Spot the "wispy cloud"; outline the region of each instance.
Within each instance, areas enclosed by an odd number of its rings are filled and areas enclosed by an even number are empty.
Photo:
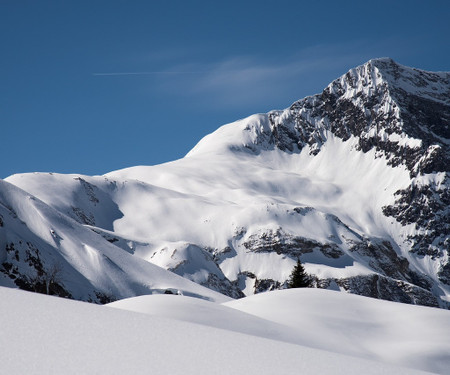
[[[338,45],[319,45],[283,54],[279,53],[275,46],[260,56],[234,56],[211,62],[192,61],[186,62],[181,53],[163,54],[164,59],[158,62],[158,69],[146,71],[111,72],[93,73],[94,76],[154,76],[150,89],[175,100],[182,98],[185,103],[195,106],[207,105],[217,108],[240,108],[259,111],[264,111],[277,107],[285,107],[295,100],[319,92],[333,79],[344,73],[348,69],[364,62],[371,58],[390,55],[389,51],[394,51],[395,43],[391,43],[394,47],[388,48],[384,45],[375,46],[365,41],[355,41]]]
[[[270,60],[247,56],[238,56],[211,63],[195,63],[179,65],[170,68],[179,71],[184,71],[188,70],[198,72],[195,76],[160,77],[159,88],[166,93],[181,96],[195,104],[200,103],[219,108],[223,107],[244,108],[250,106],[256,110],[264,111],[273,108],[269,106],[288,106],[291,102],[304,96],[314,94],[322,90],[326,84],[352,66],[352,61],[356,60],[355,56],[321,56],[316,52],[308,55],[305,51],[298,55],[285,58],[275,59],[271,56]],[[359,64],[365,60],[358,60]]]

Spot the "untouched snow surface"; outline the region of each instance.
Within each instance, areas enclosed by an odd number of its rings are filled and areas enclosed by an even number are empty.
[[[324,350],[387,363],[444,374],[450,369],[450,311],[402,304],[332,291],[316,289],[291,289],[264,293],[221,304],[217,304],[192,298],[175,296],[142,296],[119,301],[108,305],[119,308],[184,321],[188,321],[247,334],[269,338]]]
[[[88,374],[98,373],[119,374],[244,374],[252,375],[277,374],[387,374],[403,375],[424,373],[417,370],[340,354],[255,336],[255,330],[264,331],[264,327],[257,328],[260,318],[248,316],[243,312],[212,303],[210,308],[197,301],[198,305],[183,297],[175,296],[148,296],[144,299],[123,301],[123,306],[142,311],[150,308],[160,316],[155,316],[31,293],[0,287],[0,313],[3,319],[0,340],[0,373],[11,374]],[[410,307],[418,312],[416,318],[434,318],[421,323],[431,327],[442,325],[444,313],[448,317],[448,311]],[[263,296],[262,309],[273,296],[275,302],[282,296],[291,296],[298,306],[307,294],[288,291],[283,294],[271,293]],[[226,315],[225,311],[235,311],[226,317],[234,328],[245,327],[239,320],[244,316],[251,325],[246,328],[246,334],[226,329],[219,329],[211,326],[225,326],[220,322]],[[310,297],[306,297],[305,304],[315,298],[325,307],[330,294],[315,289]],[[208,325],[195,324],[187,321],[193,319],[195,310],[210,316]],[[435,347],[431,347],[426,343],[417,343],[432,357],[440,353],[445,358]],[[171,313],[176,298],[181,298],[176,303],[179,313]],[[402,305],[395,304],[393,310],[402,313]],[[371,322],[359,321],[360,325],[370,327]],[[325,342],[327,338],[318,331],[317,335]],[[341,293],[336,295],[342,298],[348,297]],[[374,301],[374,307],[381,301]],[[392,338],[387,331],[386,338]],[[340,303],[346,303],[344,298]]]
[[[224,305],[275,322],[285,325],[299,332],[303,341],[312,347],[385,362],[444,374],[448,373],[450,366],[450,311],[427,307],[403,304],[325,290],[309,289],[293,289],[260,294],[234,301],[224,303]]]

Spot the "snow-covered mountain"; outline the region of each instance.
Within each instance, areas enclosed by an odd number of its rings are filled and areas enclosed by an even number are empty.
[[[448,174],[450,163],[450,73],[432,73],[402,66],[389,59],[376,59],[354,69],[333,82],[320,94],[299,100],[285,110],[255,115],[220,128],[200,141],[185,158],[163,165],[134,167],[95,177],[44,173],[13,175],[0,184],[0,257],[4,279],[0,283],[28,288],[54,286],[54,293],[97,302],[168,290],[218,300],[222,297],[210,289],[233,298],[284,287],[298,256],[313,277],[316,287],[340,290],[373,297],[423,305],[448,307],[450,299],[450,186]],[[49,282],[51,273],[57,273],[57,282]]]

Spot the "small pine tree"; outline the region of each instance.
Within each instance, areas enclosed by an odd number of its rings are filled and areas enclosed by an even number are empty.
[[[310,287],[311,285],[311,280],[309,276],[306,272],[303,266],[298,258],[296,266],[293,269],[288,281],[288,288],[301,288]]]

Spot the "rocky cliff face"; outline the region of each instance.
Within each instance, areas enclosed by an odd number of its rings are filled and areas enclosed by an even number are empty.
[[[206,137],[183,159],[159,166],[130,168],[100,177],[36,174],[11,176],[7,180],[41,200],[61,215],[75,221],[98,237],[97,246],[113,247],[144,263],[151,263],[233,298],[284,287],[297,258],[301,258],[316,287],[336,289],[373,297],[409,303],[447,307],[450,300],[450,266],[449,257],[450,205],[449,172],[450,74],[426,72],[402,66],[389,59],[377,59],[353,69],[332,83],[320,94],[299,100],[285,110],[256,115],[222,127]],[[27,234],[10,234],[0,215],[0,245],[6,249],[1,254],[3,265],[2,272],[17,284],[23,256],[13,249],[22,248],[9,238],[26,243]],[[46,240],[66,263],[77,263],[76,248],[61,253],[61,247]],[[91,272],[82,276],[90,282],[97,277]],[[65,293],[75,295],[70,287],[61,283]],[[102,290],[108,290],[107,280],[102,283]],[[5,197],[3,207],[9,204]]]
[[[320,94],[305,98],[296,102],[289,108],[283,111],[269,112],[270,130],[268,134],[260,133],[255,143],[264,144],[266,148],[272,146],[282,150],[294,152],[303,148],[306,144],[310,145],[313,153],[318,153],[326,138],[325,132],[329,131],[345,141],[352,137],[358,138],[358,148],[364,152],[375,148],[377,154],[386,156],[390,165],[396,166],[402,164],[406,165],[413,176],[449,170],[450,152],[448,148],[450,136],[450,74],[427,72],[402,66],[387,58],[372,60],[361,66],[353,69],[332,83]]]
[[[345,141],[354,136],[358,141],[357,149],[363,152],[375,150],[377,157],[383,155],[391,166],[405,165],[410,173],[411,181],[408,187],[395,192],[396,202],[383,208],[383,213],[394,218],[404,226],[411,224],[415,226],[415,232],[407,236],[411,251],[421,256],[428,255],[442,259],[438,274],[441,281],[449,285],[450,275],[450,266],[446,260],[446,250],[450,248],[450,185],[448,173],[450,169],[450,74],[427,72],[402,66],[389,59],[377,59],[351,70],[345,75],[331,83],[321,94],[298,101],[285,111],[276,111],[269,114],[271,126],[270,143],[280,149],[295,152],[308,144],[314,154],[320,152],[321,145],[326,142],[325,132],[328,131]]]

